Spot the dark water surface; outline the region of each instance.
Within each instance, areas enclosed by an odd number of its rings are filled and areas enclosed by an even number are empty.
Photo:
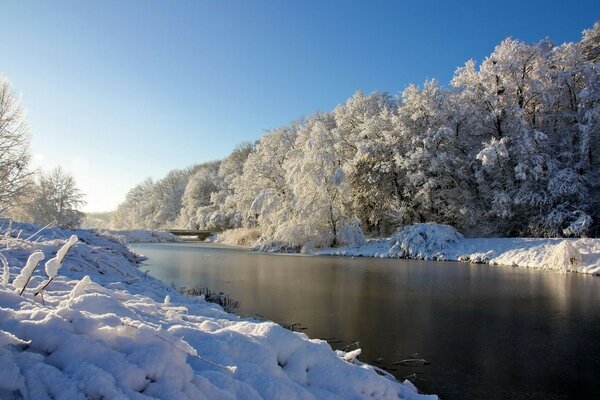
[[[356,258],[261,254],[203,243],[141,244],[132,247],[149,257],[146,267],[152,275],[169,284],[188,287],[205,287],[228,293],[241,304],[237,312],[246,315],[258,314],[281,323],[301,323],[307,335],[314,338],[327,338],[335,349],[358,340],[363,351],[361,360],[373,363],[377,360],[399,378],[408,376],[422,391],[437,394],[443,399],[600,399],[600,277],[473,264]],[[408,367],[391,364],[416,354],[432,363],[426,366]]]

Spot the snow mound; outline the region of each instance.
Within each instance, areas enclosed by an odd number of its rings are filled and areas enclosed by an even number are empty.
[[[259,322],[226,313],[219,306],[206,302],[200,297],[185,297],[138,269],[139,257],[132,253],[119,241],[84,230],[71,231],[54,229],[37,233],[37,228],[27,224],[14,224],[9,230],[0,223],[0,251],[6,258],[9,268],[9,280],[0,289],[0,399],[101,399],[415,399],[437,399],[437,397],[418,394],[413,386],[378,374],[375,368],[357,361],[358,352],[337,355],[325,341],[309,339],[306,335],[289,331],[271,322]],[[13,284],[32,254],[39,252],[47,259],[54,257],[68,242],[72,234],[80,240],[65,253],[61,268],[45,288],[42,296],[36,296],[36,288],[48,278],[42,268],[32,268],[33,275],[21,295]],[[42,257],[39,253],[29,264],[38,264]],[[29,239],[36,232],[36,241]]]
[[[420,223],[400,228],[392,238],[392,246],[387,253],[390,258],[405,258],[431,260],[441,260],[445,259],[444,250],[457,243],[463,240],[463,235],[451,226],[447,225],[432,223]]]
[[[563,240],[548,251],[544,260],[544,265],[560,271],[574,271],[581,264],[582,260],[581,254],[579,252],[570,241]]]

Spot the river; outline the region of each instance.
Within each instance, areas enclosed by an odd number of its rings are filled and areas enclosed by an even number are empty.
[[[464,263],[254,253],[246,250],[203,243],[172,243],[167,244],[136,244],[131,247],[150,258],[142,268],[160,280],[178,287],[205,287],[228,293],[241,304],[236,312],[242,315],[257,315],[282,323],[300,323],[304,333],[313,338],[327,339],[335,349],[358,341],[363,351],[361,359],[388,369],[399,378],[409,377],[423,392],[438,394],[443,400],[466,399],[600,399],[600,277]],[[431,364],[422,366],[406,366],[394,364],[409,358],[423,358]]]

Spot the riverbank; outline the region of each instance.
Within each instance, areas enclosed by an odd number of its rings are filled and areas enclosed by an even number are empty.
[[[466,238],[457,243],[449,245],[441,251],[426,253],[419,257],[399,257],[391,251],[396,242],[390,237],[380,239],[370,239],[360,246],[343,247],[313,250],[309,254],[320,255],[329,255],[359,257],[401,258],[482,263],[499,266],[521,267],[600,275],[600,239],[545,239],[523,238]]]
[[[466,238],[453,228],[446,225],[427,223],[404,227],[391,237],[367,239],[360,241],[354,245],[329,248],[316,248],[306,245],[301,249],[295,249],[280,243],[262,243],[258,242],[246,246],[258,251],[287,253],[300,252],[305,254],[359,257],[392,258],[480,263],[502,266],[521,267],[596,275],[600,275],[600,239],[588,238]],[[234,245],[229,238],[246,237],[242,234],[225,236],[223,240],[216,239],[220,243]]]
[[[305,334],[291,332],[271,322],[258,322],[233,315],[199,297],[187,297],[141,271],[138,264],[144,259],[133,253],[121,242],[112,237],[85,230],[39,229],[33,225],[9,223],[4,219],[0,223],[0,252],[7,258],[0,285],[0,395],[2,399],[77,398],[252,399],[373,399],[434,399],[438,397],[419,395],[410,382],[401,383],[378,374],[373,367],[359,364],[354,353],[333,352],[327,342],[309,339]],[[41,262],[29,280],[26,272],[43,256],[47,261],[45,271]],[[71,249],[64,247],[70,237]]]

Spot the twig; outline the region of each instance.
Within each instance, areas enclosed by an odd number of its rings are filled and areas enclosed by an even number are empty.
[[[26,239],[24,240],[28,241],[30,240],[36,235],[43,231],[43,230],[48,228],[53,225],[58,221],[54,220],[45,226],[41,228],[33,234]]]
[[[46,282],[42,288],[37,291],[34,295],[34,297],[41,293],[42,293],[42,300],[43,298],[43,290],[45,290],[48,285],[53,281],[54,277],[52,278],[51,278]]]

